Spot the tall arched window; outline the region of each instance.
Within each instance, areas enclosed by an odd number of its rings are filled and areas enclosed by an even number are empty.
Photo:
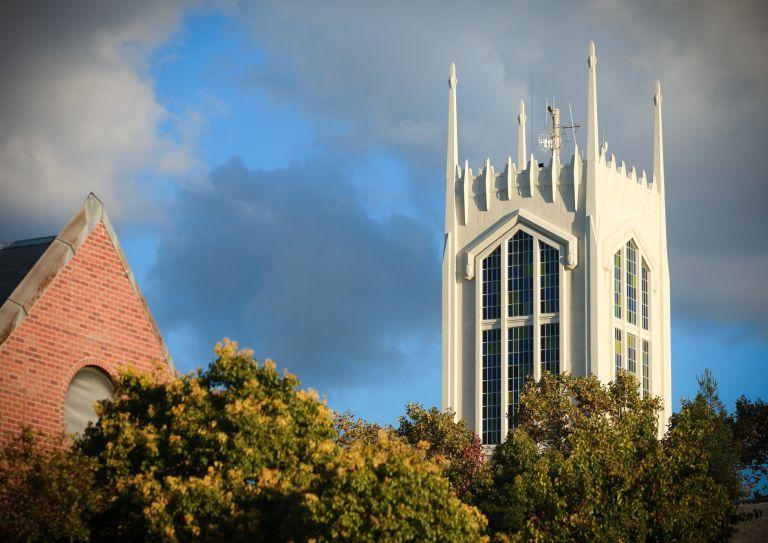
[[[622,370],[633,373],[640,384],[644,396],[648,396],[650,392],[651,336],[650,289],[651,271],[641,249],[634,239],[628,239],[613,255],[613,307],[614,351],[616,375]]]
[[[484,445],[494,445],[500,443],[504,430],[516,426],[521,396],[526,379],[546,371],[557,373],[561,371],[561,336],[560,309],[562,293],[561,246],[530,229],[518,227],[477,256],[482,269],[482,282],[477,285],[479,300],[478,338],[480,342],[478,356],[479,383],[478,422]],[[506,284],[500,296],[496,295],[497,277],[506,277]],[[497,312],[497,304],[504,308]]]
[[[71,380],[67,390],[64,406],[64,417],[67,434],[82,434],[88,424],[97,420],[95,405],[98,400],[112,399],[114,392],[114,388],[110,379],[104,372],[94,366],[86,366],[78,371]]]

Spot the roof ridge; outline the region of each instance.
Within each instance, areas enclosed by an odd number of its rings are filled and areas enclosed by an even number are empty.
[[[0,242],[0,250],[10,249],[22,247],[26,247],[36,245],[53,242],[52,241],[58,236],[54,235],[49,235],[51,236],[46,236],[19,240],[7,242]]]

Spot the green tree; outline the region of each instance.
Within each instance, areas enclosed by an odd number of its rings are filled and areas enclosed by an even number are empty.
[[[744,471],[750,493],[753,498],[766,497],[766,480],[768,480],[768,404],[761,399],[752,402],[742,395],[736,402],[736,409],[731,418],[733,432],[738,448],[740,467]]]
[[[603,385],[593,376],[583,378],[545,373],[538,383],[529,383],[522,395],[519,426],[511,432],[506,442],[496,447],[491,460],[491,478],[484,492],[480,492],[480,508],[489,518],[491,529],[514,541],[614,541],[643,539],[649,514],[645,505],[643,472],[658,459],[656,416],[659,407],[659,399],[641,399],[634,378],[623,373],[614,384]]]
[[[100,508],[103,499],[94,484],[94,462],[73,449],[56,447],[44,442],[28,428],[24,428],[20,433],[0,449],[0,540],[8,543],[19,542],[87,541],[90,533],[88,523],[90,519]]]
[[[112,497],[105,512],[94,523],[98,540],[222,541],[295,541],[316,540],[369,541],[371,532],[391,541],[437,540],[435,534],[457,541],[477,540],[483,529],[482,516],[453,496],[435,464],[427,460],[425,453],[405,448],[403,443],[379,439],[341,447],[331,411],[313,391],[300,390],[297,378],[287,373],[280,375],[269,360],[259,367],[249,351],[238,351],[236,345],[227,341],[216,349],[218,358],[208,369],[166,383],[146,375],[126,374],[121,379],[113,402],[101,405],[99,422],[87,432],[81,443],[82,449],[98,461],[98,479]]]
[[[698,378],[699,390],[693,400],[684,399],[679,412],[673,414],[667,432],[662,441],[662,454],[649,501],[653,514],[655,541],[726,541],[732,530],[731,523],[734,512],[733,502],[740,497],[741,491],[737,454],[727,414],[719,397],[716,383],[710,371],[705,369],[704,375]]]
[[[506,442],[496,447],[491,460],[491,476],[478,495],[478,504],[489,519],[489,527],[501,540],[522,541],[716,541],[728,536],[731,511],[729,496],[735,471],[727,452],[727,434],[722,434],[722,416],[712,381],[705,383],[699,398],[684,404],[663,441],[658,439],[657,419],[661,404],[658,398],[641,399],[635,377],[622,372],[615,382],[603,385],[594,376],[575,378],[569,375],[544,375],[538,383],[529,383],[522,396],[519,426],[511,432]],[[722,446],[710,447],[711,441]]]
[[[463,497],[473,486],[477,478],[481,476],[485,463],[485,457],[479,437],[468,428],[464,420],[456,421],[452,409],[441,413],[435,406],[427,410],[419,403],[411,403],[406,406],[406,414],[399,418],[399,425],[394,432],[412,445],[418,446],[420,442],[426,442],[427,446],[426,450],[429,458],[442,458],[446,461],[445,475],[458,496]]]

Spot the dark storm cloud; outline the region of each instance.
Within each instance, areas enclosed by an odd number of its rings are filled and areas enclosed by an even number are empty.
[[[427,226],[397,214],[382,220],[372,220],[361,208],[357,193],[345,172],[329,161],[305,162],[280,171],[251,171],[235,160],[213,173],[209,191],[184,191],[171,213],[174,226],[159,248],[157,264],[152,272],[149,293],[154,300],[155,313],[163,329],[190,327],[193,353],[209,353],[214,342],[227,335],[254,349],[259,357],[271,357],[314,386],[344,385],[364,375],[369,379],[387,375],[388,380],[403,378],[403,346],[431,342],[439,334],[438,250]],[[208,360],[185,360],[200,365]]]
[[[308,3],[253,4],[245,20],[266,56],[247,81],[272,93],[276,99],[300,108],[320,124],[344,125],[345,130],[329,132],[328,142],[352,153],[368,148],[384,148],[407,162],[416,204],[439,231],[442,209],[442,163],[445,128],[447,66],[455,60],[458,70],[460,156],[477,167],[487,154],[499,166],[516,147],[515,118],[517,100],[528,97],[532,75],[536,103],[543,106],[544,96],[555,96],[563,107],[571,101],[577,122],[585,118],[586,46],[589,40],[597,42],[600,124],[617,159],[651,170],[651,99],[654,80],[661,79],[664,96],[669,239],[675,315],[724,321],[768,324],[768,292],[763,279],[768,262],[768,215],[763,211],[768,195],[763,154],[765,127],[768,123],[768,66],[765,3],[698,1],[637,3],[614,0],[587,2],[540,2],[523,6],[507,2],[461,3],[369,3],[325,2],[321,11]],[[543,128],[543,107],[528,112],[537,133]]]

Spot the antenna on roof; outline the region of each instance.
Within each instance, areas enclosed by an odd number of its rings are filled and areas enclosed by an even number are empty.
[[[575,135],[576,129],[580,128],[580,125],[574,123],[571,106],[569,101],[569,109],[571,125],[560,125],[560,110],[555,107],[555,99],[553,96],[552,101],[552,105],[549,105],[549,100],[547,97],[547,116],[552,118],[552,128],[551,132],[544,132],[539,135],[538,140],[538,146],[541,151],[552,151],[553,157],[559,155],[561,147],[562,135],[563,130],[571,129],[574,143],[575,144]],[[548,121],[545,125],[549,127]]]
[[[569,113],[570,117],[572,134],[575,143],[575,129],[576,125],[574,124],[572,110],[571,103],[570,100],[568,104],[569,106]]]

